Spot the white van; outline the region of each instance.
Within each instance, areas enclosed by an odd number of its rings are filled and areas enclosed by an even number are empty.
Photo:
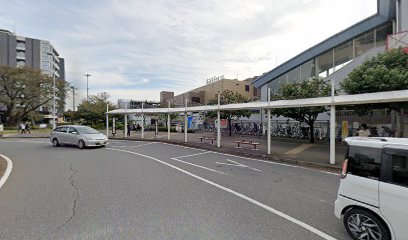
[[[408,139],[404,138],[367,138],[351,137],[344,140],[348,143],[348,148],[341,175],[341,179],[337,199],[335,202],[335,214],[339,219],[343,218],[343,222],[345,227],[353,239],[361,239],[365,240],[372,239],[384,240],[393,239],[403,240],[408,238]]]

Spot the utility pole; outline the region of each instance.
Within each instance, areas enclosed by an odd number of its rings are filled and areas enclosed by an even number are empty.
[[[84,74],[85,77],[86,75],[87,81],[87,100],[89,100],[89,94],[88,93],[89,89],[88,85],[89,87],[88,82],[88,78],[92,75],[90,74],[86,73],[88,74]]]
[[[76,90],[78,89],[74,86],[71,86],[72,91],[73,95],[73,110],[75,113],[75,90]]]

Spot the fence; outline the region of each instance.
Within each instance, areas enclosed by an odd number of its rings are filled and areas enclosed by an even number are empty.
[[[277,120],[275,121],[271,121],[271,136],[274,137],[295,138],[300,139],[309,139],[310,135],[309,126],[305,123],[301,123],[297,121],[287,121]],[[235,135],[262,136],[266,136],[267,129],[267,122],[261,122],[237,121],[232,121],[231,126],[231,133]],[[318,140],[329,141],[330,135],[329,121],[316,121],[314,125],[314,138]],[[391,129],[390,124],[378,124],[370,126],[371,136],[390,137],[394,135],[394,133]],[[217,130],[215,124],[205,124],[196,130],[198,131],[209,132],[216,132]],[[336,131],[336,140],[340,141],[342,137],[342,128],[341,124],[337,124]],[[359,128],[350,126],[347,136],[353,136],[358,135]],[[229,134],[229,126],[225,128],[221,128],[221,132],[225,134]]]

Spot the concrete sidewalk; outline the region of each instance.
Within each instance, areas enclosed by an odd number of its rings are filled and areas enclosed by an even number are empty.
[[[329,142],[320,142],[313,144],[309,144],[308,140],[272,138],[271,151],[271,155],[267,155],[267,141],[266,137],[248,136],[230,136],[223,134],[221,138],[221,148],[216,147],[216,140],[212,145],[211,141],[207,140],[202,143],[199,137],[207,137],[216,138],[216,133],[207,132],[203,133],[188,133],[188,143],[184,143],[184,133],[171,133],[170,141],[167,140],[167,132],[159,132],[159,136],[155,136],[154,132],[144,132],[144,139],[141,138],[141,132],[132,131],[129,140],[137,140],[169,142],[187,146],[201,148],[213,151],[217,151],[242,156],[252,157],[275,161],[279,161],[309,166],[326,168],[336,170],[340,170],[341,164],[343,162],[346,149],[346,145],[342,143],[336,143],[336,164],[332,166],[329,162]],[[252,145],[245,144],[241,144],[241,148],[237,148],[235,141],[241,141],[241,140],[259,143],[255,151]],[[110,135],[109,137],[113,139],[126,139],[123,132],[117,132],[114,138]]]

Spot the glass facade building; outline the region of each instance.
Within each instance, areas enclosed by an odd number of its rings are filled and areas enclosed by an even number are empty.
[[[272,92],[276,92],[284,84],[298,82],[315,78],[325,78],[346,65],[356,58],[367,52],[375,47],[386,46],[386,36],[393,33],[393,29],[392,22],[387,22],[387,23],[372,29],[342,43],[314,57],[273,79],[267,83],[267,88],[270,88]]]

